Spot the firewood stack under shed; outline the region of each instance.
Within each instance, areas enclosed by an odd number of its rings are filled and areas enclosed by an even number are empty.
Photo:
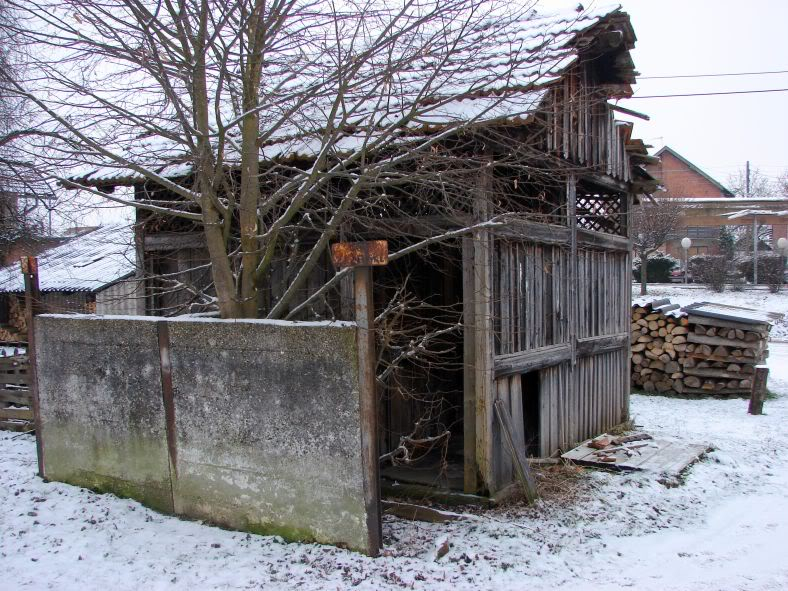
[[[773,321],[782,315],[705,302],[693,304],[682,308],[666,299],[658,300],[640,300],[633,301],[631,332],[632,356],[632,384],[648,392],[674,392],[680,394],[746,395],[750,392],[756,365],[764,363],[768,355],[768,335]]]

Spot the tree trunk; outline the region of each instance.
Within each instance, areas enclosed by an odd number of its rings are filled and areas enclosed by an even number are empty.
[[[649,253],[643,252],[641,255],[641,280],[640,295],[643,296],[647,295],[647,266]]]

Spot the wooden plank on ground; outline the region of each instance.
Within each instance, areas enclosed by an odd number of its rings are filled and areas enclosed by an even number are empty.
[[[685,469],[700,458],[710,447],[704,444],[689,444],[660,440],[652,440],[645,442],[633,442],[625,445],[630,448],[632,456],[628,456],[622,448],[616,451],[609,447],[609,455],[615,456],[616,462],[603,462],[598,454],[600,450],[587,446],[593,440],[588,440],[563,455],[562,458],[581,465],[618,470],[641,470],[671,477],[676,477]],[[605,434],[597,438],[607,438],[612,440],[612,436]]]
[[[435,509],[430,507],[408,503],[383,500],[382,505],[385,513],[409,520],[436,523],[444,523],[467,518],[464,515]]]

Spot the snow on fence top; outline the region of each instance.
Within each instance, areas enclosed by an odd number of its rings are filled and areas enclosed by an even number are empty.
[[[135,254],[132,227],[122,224],[114,224],[94,229],[46,251],[38,256],[40,291],[45,292],[61,291],[66,292],[91,292],[98,291],[132,275],[135,270]],[[19,263],[0,268],[0,293],[24,292],[24,282]]]

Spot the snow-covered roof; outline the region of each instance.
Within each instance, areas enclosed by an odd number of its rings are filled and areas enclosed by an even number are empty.
[[[776,211],[765,209],[744,209],[734,212],[721,214],[722,217],[726,217],[729,219],[736,219],[753,216],[773,216],[784,217],[788,216],[788,210]]]
[[[132,228],[125,224],[114,224],[93,229],[44,252],[38,256],[39,286],[42,292],[60,291],[65,292],[92,292],[99,291],[134,274],[135,268],[135,252]],[[0,268],[0,292],[24,292],[24,282],[19,263]]]
[[[502,26],[499,22],[476,26],[463,38],[463,46],[438,68],[430,55],[423,56],[422,63],[410,63],[401,71],[389,72],[394,79],[382,87],[378,70],[385,71],[385,64],[370,63],[357,77],[360,81],[344,97],[343,116],[351,112],[350,119],[334,122],[329,114],[336,94],[322,92],[297,110],[284,125],[278,125],[261,142],[261,159],[272,160],[316,156],[325,145],[325,124],[353,131],[338,140],[334,150],[340,153],[351,153],[375,140],[375,130],[403,123],[397,141],[404,142],[428,132],[463,123],[483,123],[494,122],[525,123],[541,105],[550,85],[558,80],[579,58],[582,35],[604,21],[622,13],[619,6],[594,7],[579,11],[555,12],[532,11],[528,16]],[[124,158],[163,177],[175,179],[190,173],[192,156],[188,144],[172,140],[175,134],[141,137],[131,134],[121,141]],[[144,176],[119,163],[95,161],[72,173],[71,178],[81,184],[132,184]],[[325,75],[323,71],[313,73],[307,68],[294,83],[308,89],[312,80]],[[225,157],[228,165],[240,160],[234,145],[228,145]],[[281,114],[261,112],[262,128],[266,126],[266,117],[277,123]],[[406,114],[418,106],[419,116],[411,120]],[[425,94],[425,88],[435,90]]]

